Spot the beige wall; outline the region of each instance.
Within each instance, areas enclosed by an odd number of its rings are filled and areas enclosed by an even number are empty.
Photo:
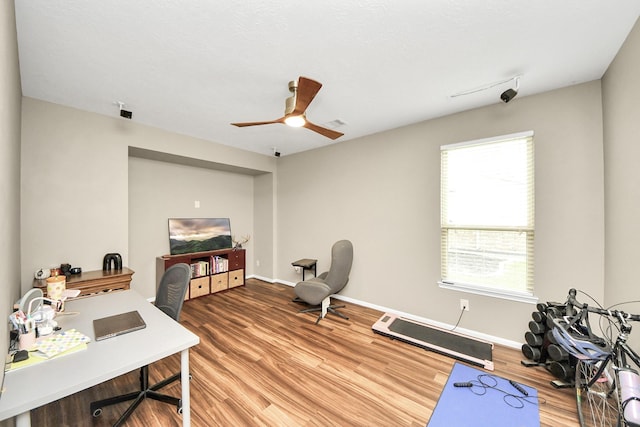
[[[110,252],[122,253],[124,265],[128,265],[127,235],[128,231],[127,210],[127,146],[122,141],[128,130],[115,120],[31,99],[23,99],[22,158],[22,288],[30,287],[35,269],[69,263],[87,270],[101,269],[103,255]],[[120,134],[119,140],[113,137]]]
[[[3,266],[0,270],[0,319],[4,319],[0,328],[0,354],[6,354],[9,343],[7,319],[12,310],[13,302],[17,300],[21,294],[20,283],[20,164],[21,110],[22,95],[19,68],[14,6],[14,0],[0,1],[0,219],[0,257],[3,261]],[[0,426],[13,426],[15,422],[11,420],[0,421]],[[0,372],[0,387],[3,381],[4,372]]]
[[[637,267],[640,258],[640,79],[640,25],[637,23],[602,80],[603,90],[606,211],[606,300],[607,305],[625,301],[640,301],[640,286]],[[640,303],[623,308],[636,313],[640,312]]]
[[[251,234],[253,230],[253,180],[252,176],[131,157],[129,157],[129,189],[129,264],[135,272],[134,288],[144,296],[151,297],[155,295],[156,275],[156,257],[169,253],[168,226],[167,218],[230,218],[232,234],[236,236]],[[252,261],[254,253],[251,240],[245,247],[247,251],[247,274],[252,274]],[[194,208],[196,199],[200,204],[200,208]]]
[[[12,304],[20,295],[20,163],[21,93],[14,8],[14,1],[1,1],[0,6],[0,197],[0,250],[0,257],[3,261],[3,268],[0,268],[0,317],[3,325],[0,329],[0,351],[5,350],[9,341],[6,320],[12,308]],[[3,376],[0,372],[0,383]]]
[[[276,192],[274,185],[274,180],[275,172],[258,176],[254,180],[254,228],[250,243],[253,247],[255,253],[251,269],[256,277],[266,280],[271,280],[275,277],[274,272],[274,250],[276,243],[274,238],[275,222],[275,205],[273,196]]]
[[[240,168],[243,172],[272,173],[276,164],[273,158],[155,129],[116,117],[103,116],[28,98],[23,98],[22,160],[22,285],[25,289],[31,285],[33,273],[37,268],[68,262],[85,270],[101,269],[103,256],[111,251],[122,254],[124,264],[130,266],[129,231],[141,224],[129,223],[129,150],[131,146],[141,151],[167,153],[182,161],[190,158],[207,162]],[[253,254],[267,260],[272,256],[273,248],[267,244],[260,248],[268,253]],[[150,261],[140,255],[138,259],[145,271]],[[149,283],[139,285],[148,290]],[[134,275],[134,287],[139,279]],[[248,206],[249,212],[253,212],[253,206]],[[140,280],[149,280],[144,274]]]
[[[603,296],[604,257],[604,212],[601,93],[599,81],[529,97],[517,98],[509,104],[499,104],[409,126],[380,134],[282,158],[278,168],[278,227],[277,278],[294,283],[300,279],[289,263],[302,257],[319,258],[319,271],[328,268],[331,243],[342,238],[353,240],[355,256],[350,282],[342,293],[347,297],[443,323],[455,324],[459,314],[459,298],[469,299],[471,310],[462,318],[461,327],[521,343],[534,305],[440,289],[436,283],[440,277],[439,223],[440,145],[530,130],[535,131],[536,181],[536,252],[535,293],[542,301],[563,299],[569,287],[580,286],[601,300]]]

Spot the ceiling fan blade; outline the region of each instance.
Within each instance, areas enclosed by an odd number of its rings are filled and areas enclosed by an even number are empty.
[[[302,126],[308,129],[318,133],[324,136],[334,140],[344,135],[343,133],[339,132],[326,128],[316,125],[308,121]]]
[[[299,77],[296,97],[296,103],[293,111],[290,115],[299,115],[304,114],[308,106],[312,101],[322,86],[322,84],[314,80],[302,76]]]
[[[236,123],[232,123],[230,124],[239,127],[246,127],[251,126],[262,125],[278,123],[284,123],[284,117],[278,119],[269,121],[251,122]]]

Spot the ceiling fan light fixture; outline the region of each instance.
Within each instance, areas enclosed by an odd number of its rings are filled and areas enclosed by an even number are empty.
[[[242,127],[272,124],[285,124],[291,127],[304,127],[323,136],[334,140],[344,135],[343,133],[321,126],[317,125],[306,119],[306,110],[322,86],[322,84],[314,80],[301,76],[297,80],[289,82],[289,90],[294,95],[286,99],[284,116],[274,120],[254,122],[231,123],[233,126]]]
[[[306,121],[304,115],[297,115],[293,116],[290,116],[286,117],[284,121],[288,126],[293,127],[301,127],[305,125]]]

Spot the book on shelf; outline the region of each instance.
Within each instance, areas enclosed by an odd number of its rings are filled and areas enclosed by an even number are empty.
[[[220,256],[213,256],[213,274],[217,274],[227,272],[228,270],[228,259],[224,257]]]
[[[190,264],[191,270],[191,278],[206,276],[210,274],[210,265],[208,261],[199,261],[194,263]]]

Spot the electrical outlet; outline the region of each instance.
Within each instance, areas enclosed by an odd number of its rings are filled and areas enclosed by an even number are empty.
[[[256,260],[256,266],[259,267],[260,267],[260,260]]]
[[[297,266],[294,267],[294,268],[296,272],[296,273],[300,273],[301,271],[301,267]]]
[[[470,309],[469,305],[469,301],[465,299],[460,299],[460,310],[469,311]]]

